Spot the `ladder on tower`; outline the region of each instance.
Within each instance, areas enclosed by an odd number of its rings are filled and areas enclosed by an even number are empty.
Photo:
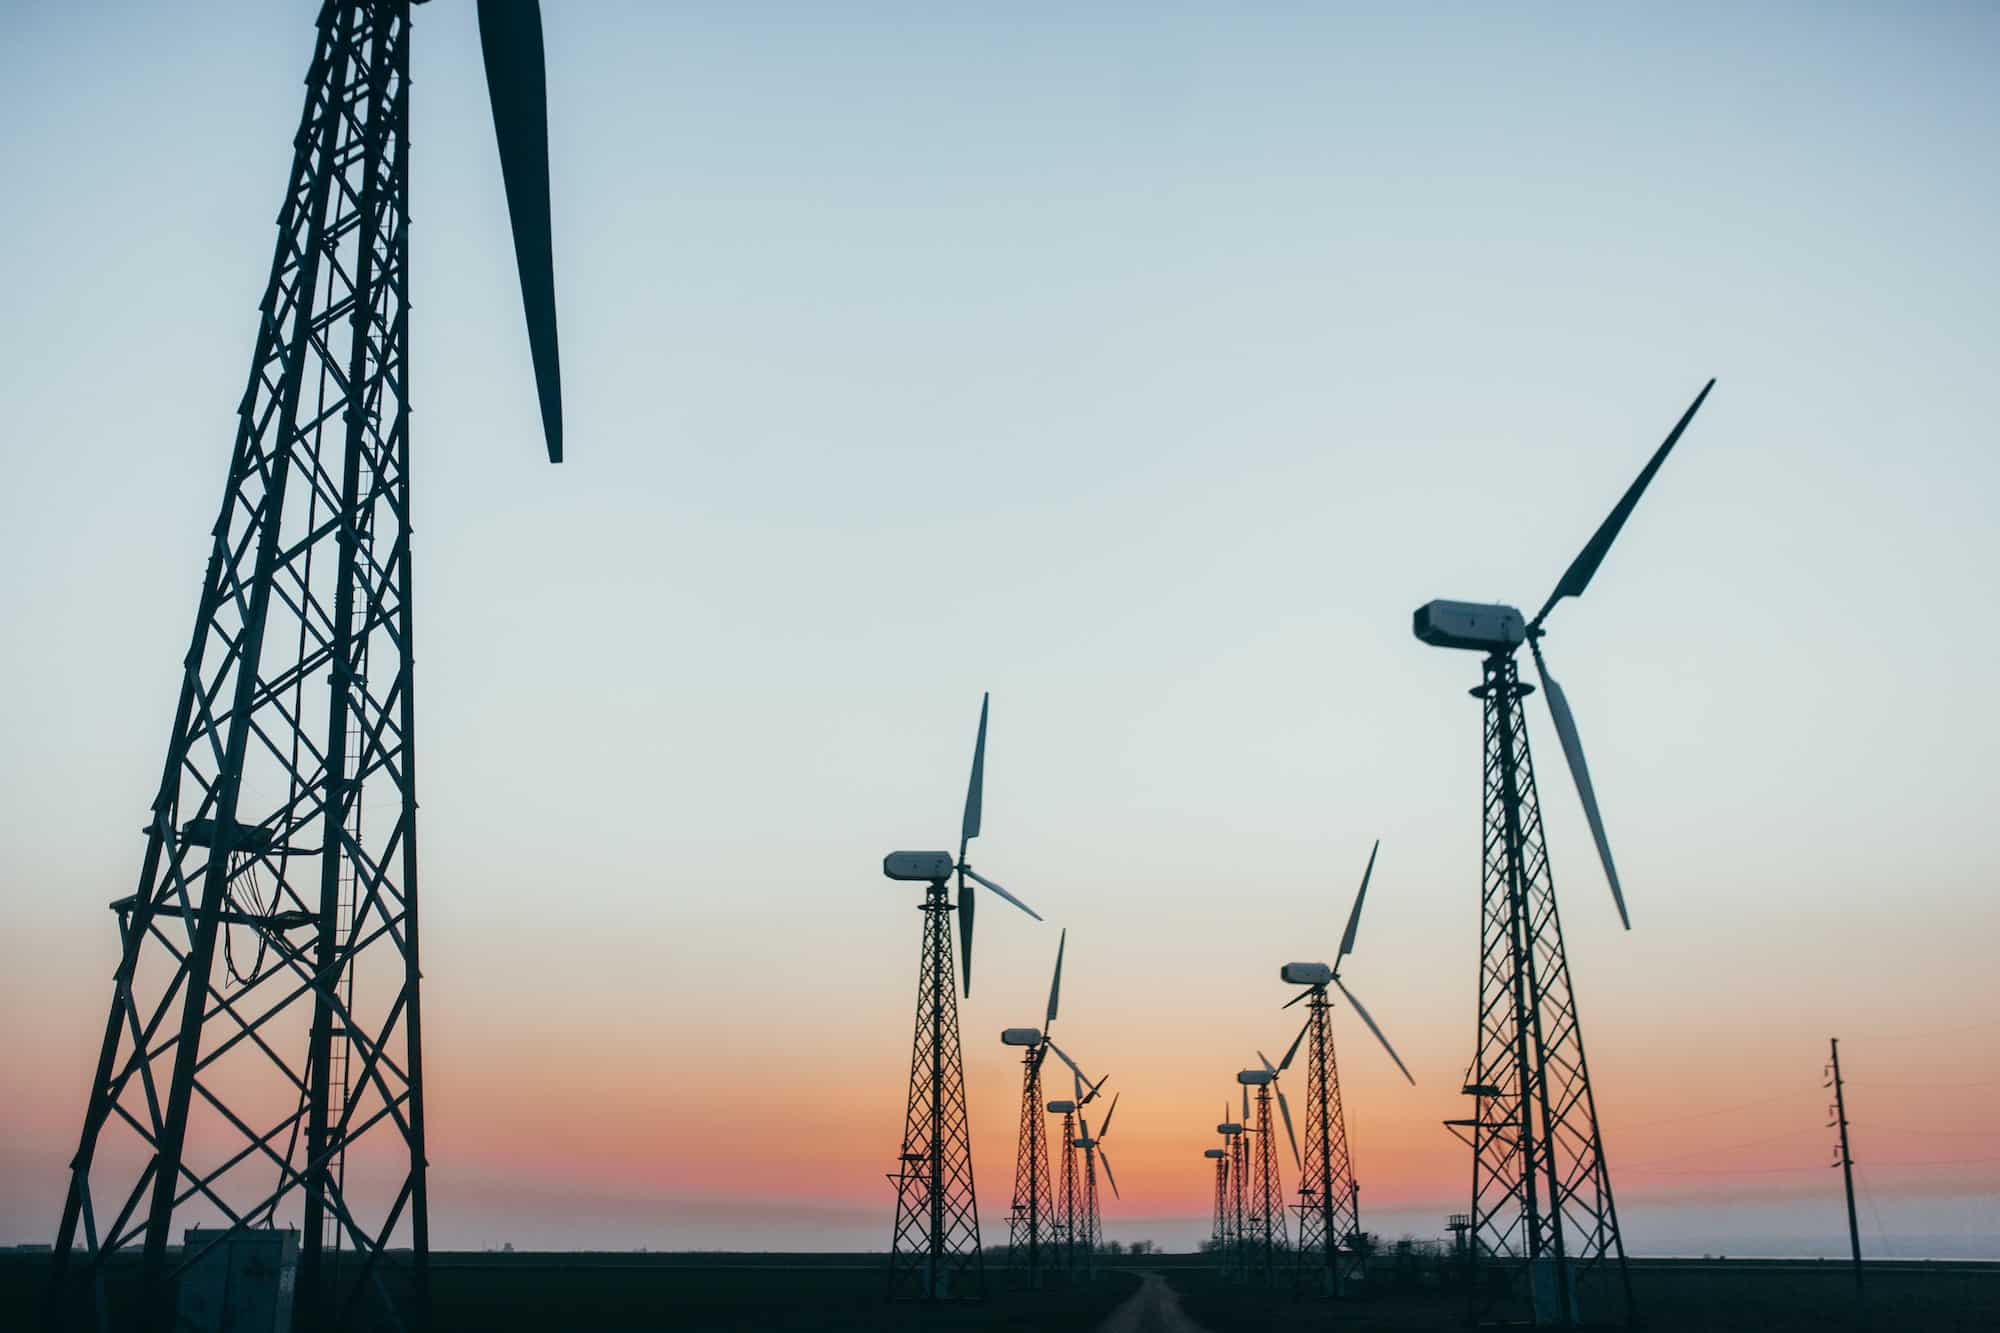
[[[328,1126],[338,1144],[328,1174],[341,1201],[340,1208],[328,1207],[322,1216],[322,1251],[336,1257],[342,1249],[345,1202],[345,1165],[346,1121],[351,1098],[350,1017],[353,1012],[354,975],[351,958],[334,984],[340,1007],[334,1018],[328,1048]],[[335,935],[344,947],[353,940],[358,896],[358,864],[354,851],[361,846],[362,790],[366,720],[364,709],[351,705],[347,712],[342,790],[353,793],[344,822],[345,846],[327,850],[338,857]],[[365,527],[358,535],[349,620],[365,624],[373,612],[368,602],[373,544],[373,527]],[[362,645],[349,687],[351,699],[367,698],[366,633],[355,635]],[[362,493],[366,494],[372,479],[365,457],[360,464]]]

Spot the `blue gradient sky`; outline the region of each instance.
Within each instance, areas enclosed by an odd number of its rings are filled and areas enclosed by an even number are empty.
[[[569,463],[542,458],[470,4],[438,0],[416,25],[412,295],[430,1057],[439,1242],[881,1244],[900,1115],[917,929],[912,898],[876,874],[882,850],[949,838],[981,689],[995,693],[983,866],[1071,932],[1064,1043],[1126,1090],[1113,1234],[1187,1242],[1205,1226],[1203,1147],[1230,1072],[1290,1036],[1276,964],[1329,952],[1371,838],[1384,859],[1350,977],[1418,1073],[1416,1090],[1343,1028],[1357,1158],[1369,1196],[1422,1232],[1462,1201],[1463,1153],[1442,1129],[1470,1051],[1477,863],[1477,662],[1411,640],[1409,610],[1433,595],[1537,603],[1703,379],[1722,382],[1586,598],[1555,616],[1549,655],[1579,714],[1634,914],[1620,933],[1539,712],[1550,835],[1621,1203],[1638,1249],[1684,1249],[1718,1200],[1772,1248],[1839,1243],[1817,1078],[1827,1034],[1842,1035],[1880,1233],[2000,1248],[2000,1176],[1980,1109],[2000,1085],[1995,786],[1995,346],[1999,17],[1988,7],[1343,12],[1320,6],[762,6],[551,5],[547,28]],[[14,1125],[0,1149],[0,1242],[50,1236],[114,960],[109,900],[130,891],[248,352],[311,34],[308,6],[94,7],[26,3],[0,49],[0,392],[4,397],[0,820],[0,1084]],[[981,916],[979,983],[964,1013],[982,1204],[1004,1209],[1015,1089],[996,1029],[1035,1018],[1055,935],[996,904]],[[711,1133],[743,1148],[750,1197],[725,1201]]]

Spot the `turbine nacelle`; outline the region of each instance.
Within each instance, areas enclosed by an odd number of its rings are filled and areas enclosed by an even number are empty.
[[[1225,1122],[1217,1125],[1217,1132],[1226,1136],[1241,1134],[1244,1130],[1244,1125],[1232,1122]]]
[[[1029,1027],[1030,1028],[1007,1028],[1000,1035],[1000,1040],[1004,1045],[1022,1047],[1034,1047],[1041,1044],[1043,1037],[1041,1029]]]
[[[933,883],[944,883],[956,868],[954,860],[948,852],[927,852],[899,851],[884,856],[883,873],[891,880]]]
[[[1322,963],[1295,962],[1282,965],[1280,972],[1281,981],[1289,984],[1323,988],[1333,980],[1333,969]]]
[[[1073,1114],[1076,1109],[1076,1102],[1068,1100],[1056,1100],[1047,1103],[1047,1109],[1049,1113],[1066,1115]]]
[[[1237,1073],[1236,1078],[1238,1082],[1246,1087],[1263,1087],[1272,1082],[1273,1074],[1267,1070],[1244,1070]]]
[[[1227,1156],[1226,1152],[1221,1149],[1212,1148],[1204,1151],[1204,1157],[1211,1159],[1222,1159]]]
[[[1522,611],[1507,605],[1434,600],[1417,609],[1413,617],[1413,632],[1418,639],[1432,646],[1506,653],[1518,647],[1527,639],[1527,626]]]

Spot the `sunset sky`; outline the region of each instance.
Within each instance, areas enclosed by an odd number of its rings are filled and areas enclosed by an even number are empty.
[[[1596,1092],[1628,1248],[1639,1253],[1841,1253],[1845,1222],[1820,1069],[1840,1036],[1870,1253],[2000,1256],[2000,999],[1997,570],[2000,13],[1944,4],[1876,16],[1812,6],[1362,13],[1309,5],[547,5],[554,224],[570,461],[544,462],[471,4],[442,0],[418,10],[414,55],[412,340],[432,1229],[441,1248],[885,1248],[907,1076],[921,890],[880,877],[884,851],[953,845],[981,691],[993,694],[981,866],[1049,919],[982,904],[974,991],[961,1013],[985,1238],[1004,1243],[1020,1073],[999,1029],[1039,1021],[1060,926],[1070,930],[1059,1040],[1121,1095],[1106,1235],[1186,1247],[1206,1233],[1212,1127],[1237,1071],[1296,1031],[1279,964],[1331,957],[1372,839],[1383,851],[1348,979],[1412,1067],[1410,1088],[1344,1008],[1334,1022],[1368,1229],[1431,1236],[1466,1202],[1467,1152],[1447,1133],[1473,1043],[1479,849],[1478,658],[1418,644],[1409,612],[1434,596],[1535,606],[1706,378],[1720,383],[1585,597],[1551,616],[1548,657],[1577,711],[1634,921],[1622,932],[1538,696],[1529,722]],[[0,355],[8,484],[0,488],[0,894],[0,1245],[53,1239],[117,955],[110,900],[131,893],[246,367],[312,32],[310,5],[83,6],[28,0],[0,44]]]

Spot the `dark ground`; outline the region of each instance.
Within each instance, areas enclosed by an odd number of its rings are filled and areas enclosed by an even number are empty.
[[[1019,1292],[1005,1267],[989,1267],[990,1301],[982,1306],[929,1309],[883,1301],[883,1258],[875,1255],[471,1253],[433,1256],[437,1333],[588,1329],[594,1333],[708,1333],[807,1330],[955,1333],[959,1330],[1004,1330],[1010,1333],[1090,1333],[1136,1288],[1140,1269],[1162,1273],[1196,1325],[1213,1333],[1377,1332],[1465,1328],[1465,1294],[1423,1273],[1376,1273],[1369,1298],[1341,1303],[1302,1301],[1225,1282],[1202,1256],[1159,1256],[1113,1261],[1096,1283]],[[1632,1278],[1644,1329],[1692,1333],[1798,1333],[1855,1329],[1851,1270],[1841,1263],[1738,1261],[1635,1261]],[[1869,1265],[1870,1333],[1989,1333],[2000,1329],[2000,1263],[1884,1263]],[[0,1253],[0,1330],[37,1328],[48,1264],[46,1255]],[[1129,1333],[1174,1333],[1139,1322]]]
[[[1870,1321],[1864,1326],[1856,1321],[1852,1268],[1833,1262],[1634,1260],[1631,1272],[1638,1328],[1665,1333],[1838,1333],[1865,1327],[1871,1333],[1996,1333],[2000,1328],[2000,1263],[1870,1263],[1867,1269]],[[1180,1296],[1185,1313],[1211,1333],[1292,1333],[1302,1330],[1340,1330],[1345,1333],[1462,1329],[1468,1326],[1468,1296],[1463,1287],[1439,1282],[1435,1274],[1376,1272],[1369,1297],[1336,1305],[1246,1290],[1193,1259],[1174,1256],[1156,1264]],[[1614,1287],[1585,1302],[1584,1313],[1591,1328],[1624,1328],[1622,1302]]]
[[[1003,1268],[989,1268],[987,1302],[933,1307],[887,1302],[885,1256],[858,1254],[477,1253],[435,1253],[431,1259],[435,1333],[539,1333],[543,1330],[584,1333],[801,1333],[814,1330],[896,1333],[957,1333],[961,1330],[1000,1330],[1009,1333],[1090,1333],[1138,1286],[1130,1272],[1105,1273],[1096,1282],[1021,1292]],[[49,1261],[46,1255],[0,1255],[0,1333],[39,1326]],[[79,1306],[75,1329],[89,1329],[86,1306]]]

